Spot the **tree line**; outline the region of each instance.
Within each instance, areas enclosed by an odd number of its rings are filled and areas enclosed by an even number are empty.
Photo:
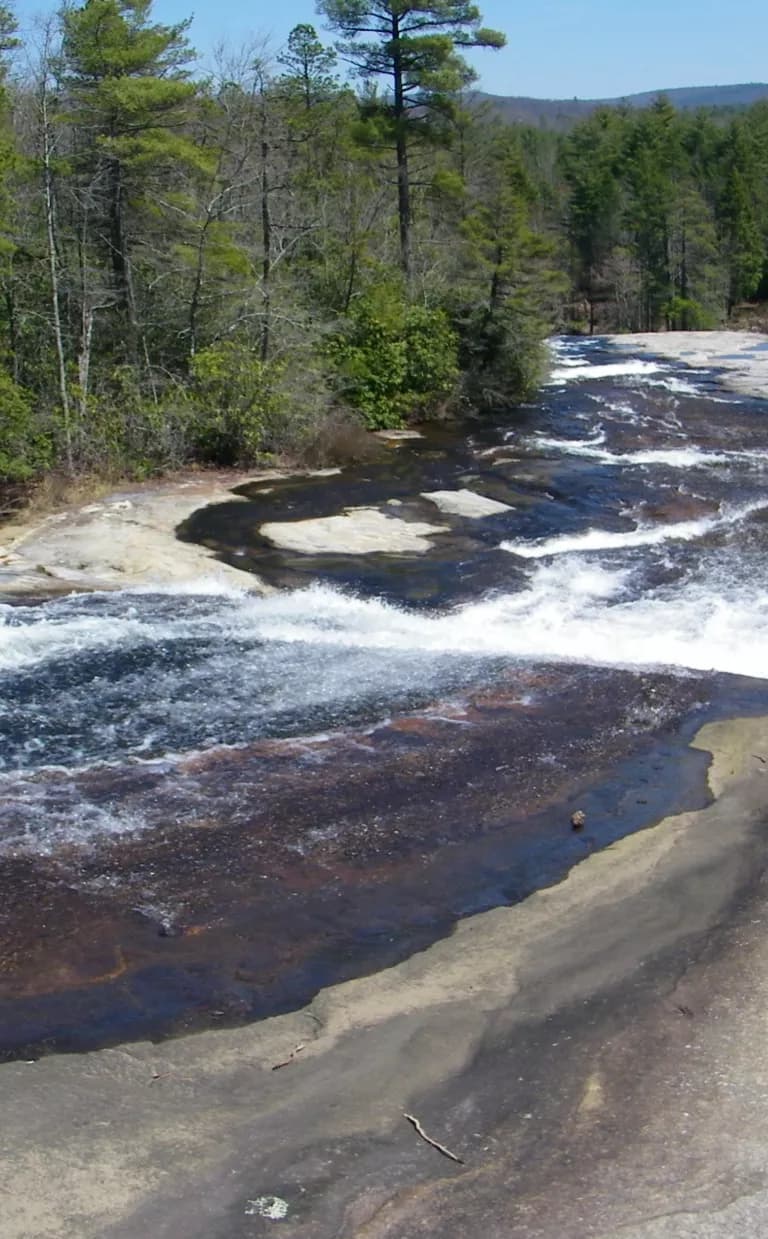
[[[11,11],[0,7],[2,82],[0,141],[0,478],[30,478],[48,470],[145,474],[189,464],[245,465],[274,456],[326,462],[359,449],[360,430],[400,426],[407,420],[510,407],[540,378],[545,335],[554,328],[594,330],[716,325],[740,302],[764,291],[768,226],[768,108],[761,104],[727,122],[713,114],[679,115],[662,99],[649,111],[605,110],[563,135],[500,123],[472,103],[467,48],[499,48],[505,36],[483,27],[479,10],[466,0],[321,0],[317,8],[332,41],[325,43],[311,24],[298,25],[275,56],[260,48],[218,52],[213,70],[201,71],[189,42],[189,23],[156,23],[149,0],[89,0],[60,9],[21,47]]]
[[[561,141],[559,157],[564,191],[562,218],[568,250],[574,325],[592,330],[639,331],[708,329],[723,325],[741,304],[768,296],[768,104],[761,102],[742,112],[677,112],[663,96],[646,110],[603,109],[582,123]]]

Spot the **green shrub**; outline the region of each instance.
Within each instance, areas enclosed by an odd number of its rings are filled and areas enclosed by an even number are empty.
[[[458,376],[457,338],[443,310],[419,305],[407,305],[395,290],[384,288],[372,290],[354,306],[342,328],[327,344],[326,350],[336,375],[337,390],[347,405],[361,414],[369,429],[394,428],[402,425],[404,420],[428,417],[440,409],[454,392]]]
[[[41,429],[38,419],[32,410],[27,394],[11,378],[6,372],[0,370],[0,479],[12,481],[24,481],[36,475],[51,463],[51,445],[48,437]]]
[[[249,345],[238,341],[218,342],[197,353],[192,362],[193,385],[191,394],[194,423],[192,433],[196,455],[207,461],[228,466],[250,464],[269,444],[270,435],[284,410],[284,398],[279,388],[284,367],[276,362],[263,363]]]
[[[75,471],[103,475],[122,474],[142,478],[187,464],[192,454],[191,439],[192,409],[190,400],[178,385],[156,381],[154,391],[148,388],[146,380],[132,366],[122,365],[111,369],[89,395],[85,411],[81,406],[82,395],[77,386],[71,388],[72,401],[70,433]],[[53,420],[57,432],[59,456],[64,456],[64,435],[60,414]]]
[[[676,295],[664,306],[664,315],[667,326],[671,330],[710,330],[718,326],[718,319],[715,314],[693,298],[687,298]]]
[[[465,399],[474,408],[482,412],[507,409],[517,404],[536,387],[543,377],[545,366],[544,329],[538,318],[510,302],[491,312],[487,305],[458,305],[454,311],[454,322],[460,342],[459,355],[463,378],[462,388]]]

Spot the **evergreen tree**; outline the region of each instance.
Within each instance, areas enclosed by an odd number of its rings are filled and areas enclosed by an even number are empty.
[[[621,113],[606,109],[597,112],[574,131],[563,144],[563,168],[569,192],[566,214],[568,237],[571,246],[575,293],[587,301],[590,334],[595,330],[600,277],[606,262],[619,238],[622,189],[620,176],[623,118]]]
[[[730,308],[754,294],[759,286],[766,264],[766,236],[759,224],[759,188],[761,179],[753,144],[743,124],[738,122],[730,126],[727,135],[723,186],[718,205],[724,249],[729,269],[728,304]]]
[[[320,102],[328,99],[336,93],[338,85],[334,72],[337,60],[336,53],[331,49],[326,48],[318,38],[315,28],[308,24],[299,24],[290,32],[285,49],[276,58],[286,71],[281,78],[282,85],[296,91],[307,114]]]
[[[567,130],[507,125],[461,89],[474,78],[461,56],[464,47],[501,45],[502,37],[482,29],[476,5],[459,0],[323,0],[319,7],[340,37],[338,47],[362,80],[358,92],[335,79],[335,57],[308,23],[296,27],[274,64],[250,48],[222,57],[214,77],[194,80],[186,23],[156,24],[147,0],[83,0],[50,19],[28,78],[9,80],[6,63],[15,43],[13,16],[0,6],[0,384],[5,420],[0,419],[0,476],[26,478],[48,466],[143,473],[196,460],[245,465],[264,452],[328,451],[337,424],[391,425],[468,405],[476,409],[508,406],[536,381],[543,337],[563,320],[591,330],[707,327],[724,321],[746,301],[768,302],[768,103],[738,113],[677,112],[662,98],[647,110],[603,109]]]
[[[111,293],[126,343],[126,359],[135,364],[147,348],[135,275],[135,249],[145,239],[148,220],[167,200],[165,192],[182,166],[203,166],[207,161],[182,129],[198,87],[189,80],[187,66],[193,54],[185,38],[189,20],[171,26],[152,23],[150,0],[87,0],[83,7],[63,10],[63,84],[74,135],[73,163],[78,179],[82,209],[89,216],[89,239],[100,245],[111,272]]]
[[[412,3],[401,0],[319,0],[318,9],[344,37],[338,49],[365,82],[384,77],[387,91],[383,98],[373,97],[375,110],[386,123],[396,160],[401,267],[408,280],[412,274],[412,213],[409,153],[412,140],[425,131],[458,91],[475,77],[459,50],[475,47],[503,48],[505,35],[482,27],[479,8],[465,0],[418,0]]]
[[[670,217],[675,198],[676,184],[682,163],[678,114],[666,98],[660,97],[649,109],[640,113],[632,122],[623,156],[625,160],[628,196],[624,217],[633,242],[642,280],[643,298],[641,325],[646,330],[654,330],[663,324],[664,308],[672,294],[669,245]]]
[[[463,266],[458,298],[454,299],[454,311],[461,338],[460,364],[465,376],[465,391],[473,407],[500,409],[516,402],[541,376],[542,356],[540,347],[553,306],[563,289],[553,264],[554,248],[550,238],[531,226],[537,198],[536,188],[526,168],[518,133],[508,128],[487,144],[474,200],[470,202],[463,220]]]

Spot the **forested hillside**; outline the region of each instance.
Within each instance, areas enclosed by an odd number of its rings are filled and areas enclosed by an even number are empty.
[[[717,109],[741,109],[768,98],[768,83],[747,83],[731,85],[675,88],[667,91],[643,92],[610,99],[547,99],[522,96],[492,95],[477,91],[472,92],[472,98],[505,121],[566,130],[578,121],[601,109],[614,106],[645,108],[653,104],[662,92],[678,110]]]
[[[3,115],[0,164],[0,477],[23,479],[45,471],[149,473],[194,462],[241,466],[273,454],[324,462],[353,449],[358,427],[393,427],[412,419],[513,405],[540,374],[542,340],[553,327],[619,329],[716,326],[740,302],[764,292],[768,227],[768,104],[759,104],[727,121],[711,113],[678,113],[662,99],[646,112],[600,110],[565,136],[505,124],[468,101],[473,76],[459,54],[467,47],[499,47],[504,35],[484,29],[474,4],[451,0],[406,11],[390,0],[324,0],[318,7],[329,41],[304,24],[274,58],[256,49],[220,54],[214,74],[197,73],[187,25],[156,24],[148,0],[92,0],[55,13],[29,46],[18,47],[12,13],[2,9]]]

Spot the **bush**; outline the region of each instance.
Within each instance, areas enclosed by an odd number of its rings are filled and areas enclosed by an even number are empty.
[[[474,408],[481,412],[507,409],[517,404],[541,382],[545,367],[544,329],[537,318],[508,302],[493,313],[487,305],[460,305],[454,310],[454,321],[460,342],[459,355],[463,376],[462,390],[466,400]]]
[[[193,383],[191,398],[193,409],[192,437],[196,456],[225,467],[251,464],[269,444],[270,434],[284,409],[284,400],[279,386],[283,371],[281,364],[276,362],[263,363],[248,344],[236,341],[226,341],[212,345],[196,354],[191,365]]]
[[[80,406],[81,395],[77,387],[72,388],[73,403],[71,425],[73,460],[76,471],[103,476],[126,475],[140,478],[185,465],[192,455],[191,440],[192,407],[189,400],[178,386],[157,383],[154,394],[146,390],[145,383],[131,366],[120,366],[112,369],[89,395],[85,412]],[[64,437],[59,415],[55,421],[59,456],[64,457]]]
[[[370,434],[359,417],[346,410],[331,410],[319,418],[312,426],[307,428],[302,439],[295,444],[292,453],[293,459],[303,466],[310,468],[322,468],[345,466],[373,461],[383,456],[384,450],[382,443]]]
[[[664,307],[664,316],[668,330],[711,330],[718,325],[717,316],[693,298],[686,298],[674,295]]]
[[[396,290],[380,288],[372,290],[355,305],[342,328],[327,344],[326,350],[336,374],[336,387],[344,402],[360,413],[369,429],[397,428],[407,419],[427,418],[440,410],[454,393],[458,376],[457,339],[446,314],[441,309],[406,304]]]
[[[11,378],[6,372],[0,370],[0,479],[11,481],[24,481],[33,477],[51,463],[51,446],[49,437],[43,432],[29,402],[27,394]]]

